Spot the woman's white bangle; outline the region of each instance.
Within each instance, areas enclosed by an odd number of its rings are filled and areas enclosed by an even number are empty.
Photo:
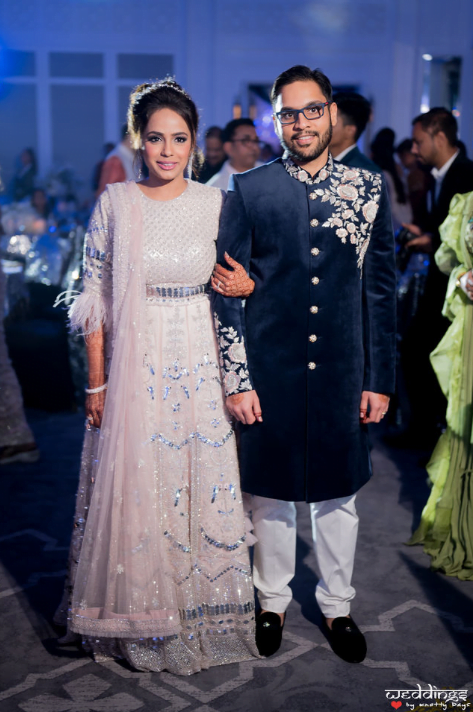
[[[106,383],[101,386],[93,389],[85,388],[85,393],[88,394],[96,394],[102,392],[108,388],[108,383]]]

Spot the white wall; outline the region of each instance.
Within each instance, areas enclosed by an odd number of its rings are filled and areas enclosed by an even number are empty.
[[[47,172],[55,159],[77,163],[77,170],[88,186],[94,161],[99,159],[101,141],[116,140],[123,117],[118,96],[135,84],[152,76],[152,66],[148,75],[119,77],[117,54],[173,55],[176,78],[191,92],[201,110],[203,126],[226,123],[231,117],[232,105],[239,95],[245,103],[248,83],[270,84],[278,73],[296,62],[321,67],[335,84],[355,84],[374,103],[374,122],[371,135],[382,126],[391,125],[399,140],[409,135],[412,117],[419,113],[422,90],[423,54],[463,57],[462,85],[461,136],[471,152],[473,144],[473,1],[465,0],[433,0],[299,0],[298,4],[281,0],[0,0],[0,47],[35,53],[34,76],[6,77],[0,90],[0,160],[6,180],[11,174],[13,157],[27,144],[37,148],[41,175]],[[85,77],[51,76],[49,52],[81,52],[102,54],[100,76],[84,62]],[[60,101],[75,93],[79,107],[65,106]]]

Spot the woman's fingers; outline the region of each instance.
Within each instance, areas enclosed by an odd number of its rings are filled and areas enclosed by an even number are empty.
[[[93,419],[93,423],[94,427],[99,428],[101,423],[101,419],[98,411],[96,407],[95,408],[94,406],[92,415]]]
[[[96,428],[100,428],[102,423],[103,412],[96,412],[94,419],[94,425]]]
[[[105,391],[98,394],[89,394],[87,397],[85,406],[86,420],[86,426],[92,426],[96,428],[100,428],[102,423],[105,400]]]
[[[226,262],[233,268],[235,269],[240,268],[243,266],[235,260],[226,252],[224,254]]]
[[[214,290],[223,295],[231,297],[238,296],[242,296],[241,292],[235,284],[228,280],[224,281],[217,277],[212,275],[211,281],[211,285]]]
[[[212,276],[211,279],[211,285],[213,289],[224,296],[234,296],[232,288],[227,285],[219,279]]]
[[[232,278],[234,273],[231,271],[226,269],[219,264],[217,263],[214,268],[214,274],[217,278],[222,280],[223,281]]]
[[[212,288],[216,291],[225,296],[246,298],[250,296],[254,289],[254,282],[247,274],[243,266],[235,260],[225,253],[225,258],[227,262],[233,269],[230,271],[218,264],[215,265],[211,281]]]
[[[224,287],[223,289],[224,286],[221,281],[212,276],[211,279],[211,287],[216,291],[222,294],[225,294]]]

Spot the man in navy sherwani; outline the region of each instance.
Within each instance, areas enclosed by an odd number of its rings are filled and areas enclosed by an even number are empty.
[[[311,502],[314,545],[320,577],[315,595],[324,617],[325,630],[333,650],[347,662],[361,662],[367,653],[365,639],[350,616],[350,603],[356,593],[351,584],[358,526],[355,504],[356,493],[372,476],[366,424],[380,421],[387,410],[394,383],[395,297],[394,241],[386,187],[381,174],[334,162],[328,150],[337,115],[329,80],[321,71],[297,65],[278,76],[272,90],[275,130],[286,152],[282,159],[233,177],[222,215],[217,258],[223,266],[226,252],[245,267],[256,286],[243,309],[242,299],[228,296],[235,275],[216,267],[214,310],[228,410],[237,420],[240,433],[240,462],[242,483],[255,530],[254,580],[262,610],[257,619],[257,644],[262,655],[272,655],[280,646],[286,610],[292,596],[289,584],[295,572],[296,530],[295,500]]]

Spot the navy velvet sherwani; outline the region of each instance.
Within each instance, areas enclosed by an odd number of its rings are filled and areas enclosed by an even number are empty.
[[[352,495],[370,478],[371,470],[366,426],[360,425],[359,411],[362,390],[390,394],[394,387],[395,295],[394,241],[386,188],[381,174],[347,167],[330,159],[314,178],[291,161],[282,159],[234,177],[223,209],[217,246],[219,263],[225,264],[224,251],[245,266],[256,285],[244,308],[241,299],[212,294],[226,395],[255,389],[260,399],[263,422],[238,426],[240,433],[240,464],[243,492],[282,500],[315,502]]]

